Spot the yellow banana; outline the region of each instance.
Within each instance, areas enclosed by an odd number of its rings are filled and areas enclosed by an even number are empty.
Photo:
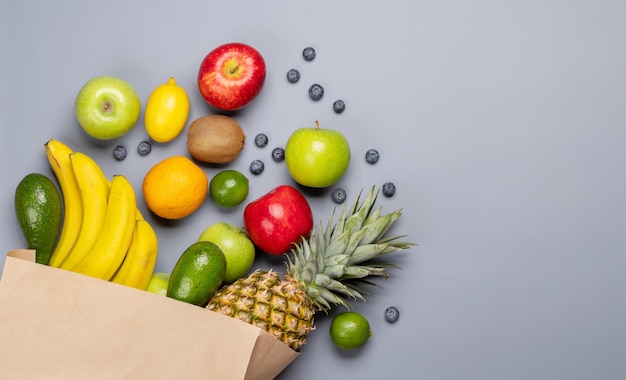
[[[101,169],[95,161],[84,153],[79,152],[75,152],[70,155],[71,163],[78,186],[81,192],[83,210],[82,225],[78,236],[72,248],[63,262],[61,263],[60,268],[70,270],[80,262],[87,254],[95,242],[103,228],[107,212],[107,206],[110,187],[110,183]]]
[[[74,151],[69,147],[56,139],[52,139],[45,143],[46,155],[59,184],[63,198],[64,208],[64,214],[61,232],[58,240],[48,265],[55,267],[59,267],[70,251],[80,231],[83,213],[82,208],[82,201],[79,188],[75,178],[70,159],[70,155]]]
[[[135,225],[136,215],[136,198],[134,190],[130,182],[123,175],[115,175],[112,180],[110,189],[106,215],[103,228],[95,243],[85,257],[74,267],[72,271],[105,280],[109,280],[117,270],[123,261],[130,245]]]
[[[135,227],[130,245],[122,264],[110,281],[142,290],[145,290],[152,275],[156,263],[158,250],[158,242],[156,234],[151,225],[145,220],[138,219],[135,223]]]

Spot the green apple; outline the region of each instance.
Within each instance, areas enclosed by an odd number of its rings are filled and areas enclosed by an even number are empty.
[[[98,76],[85,83],[78,93],[75,102],[75,115],[80,125],[88,134],[97,139],[108,140],[120,137],[129,132],[137,122],[140,112],[140,100],[135,90],[127,81],[111,76]]]
[[[347,140],[343,134],[336,130],[320,128],[318,122],[316,127],[302,128],[295,130],[288,139],[285,149],[285,158],[287,169],[294,180],[301,185],[316,188],[322,188],[330,186],[338,182],[348,168],[350,160],[350,148]]]
[[[226,258],[226,273],[224,279],[224,283],[231,283],[238,279],[247,275],[255,260],[255,246],[244,231],[241,229],[229,223],[223,222],[219,222],[211,225],[204,230],[198,240],[211,242],[217,245],[223,252]]]
[[[168,285],[170,276],[171,275],[167,273],[157,272],[152,275],[147,287],[146,291],[159,295],[165,296],[167,292]]]

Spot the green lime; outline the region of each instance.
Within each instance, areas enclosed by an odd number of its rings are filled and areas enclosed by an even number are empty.
[[[210,182],[209,189],[210,196],[219,206],[226,207],[233,207],[238,205],[246,199],[249,189],[249,182],[247,177],[238,171],[229,169],[230,170],[224,170],[215,175]]]
[[[368,320],[361,314],[354,312],[343,312],[335,316],[331,322],[330,335],[333,342],[339,348],[348,350],[357,348],[366,343],[371,334],[370,326]]]

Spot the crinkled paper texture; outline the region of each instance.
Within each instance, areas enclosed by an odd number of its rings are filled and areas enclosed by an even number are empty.
[[[296,352],[259,328],[199,307],[147,292],[34,263],[34,250],[16,250],[8,252],[0,284],[0,378],[7,379],[236,379],[273,379],[298,356]]]

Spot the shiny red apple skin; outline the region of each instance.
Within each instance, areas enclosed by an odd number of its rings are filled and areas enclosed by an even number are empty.
[[[275,255],[280,255],[289,251],[296,243],[309,236],[313,227],[313,216],[309,203],[302,193],[292,186],[286,185],[280,185],[261,197],[249,203],[244,210],[244,226],[249,237],[258,248],[267,253]]]
[[[262,90],[266,75],[266,64],[261,54],[253,47],[243,43],[231,42],[217,47],[206,55],[200,66],[198,74],[198,87],[202,96],[209,104],[218,109],[226,111],[232,111],[240,109],[249,104]]]

